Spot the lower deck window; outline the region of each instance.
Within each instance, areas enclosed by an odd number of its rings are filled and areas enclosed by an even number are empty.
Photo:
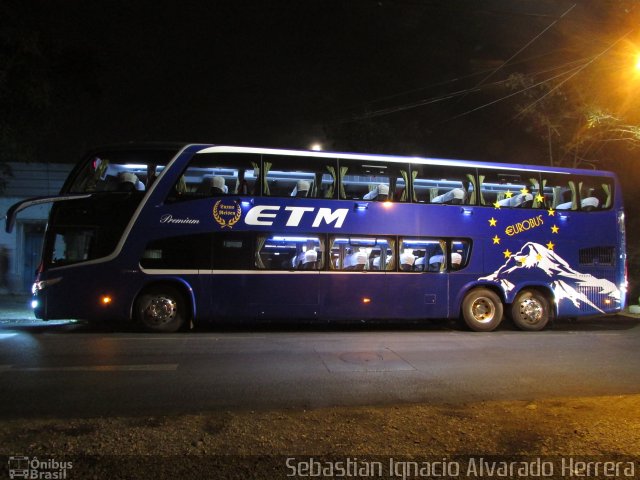
[[[331,262],[329,267],[333,270],[356,271],[390,271],[395,270],[396,265],[394,252],[395,248],[395,239],[391,238],[346,236],[330,237]]]
[[[324,242],[319,236],[289,236],[278,234],[269,234],[267,235],[258,235],[256,246],[255,267],[259,269],[276,270],[318,270],[323,268],[324,262]]]

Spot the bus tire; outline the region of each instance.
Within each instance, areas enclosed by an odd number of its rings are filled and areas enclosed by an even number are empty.
[[[484,288],[477,288],[467,293],[462,304],[462,316],[467,326],[472,330],[478,332],[488,332],[494,330],[501,323],[503,315],[503,305],[498,295],[490,289]]]
[[[522,290],[516,297],[511,307],[511,316],[514,323],[519,329],[526,331],[539,331],[545,328],[550,319],[550,309],[548,300],[543,294],[535,290]]]
[[[134,310],[135,320],[145,329],[150,332],[167,333],[175,332],[181,329],[185,324],[187,317],[187,305],[183,295],[174,287],[167,285],[153,287],[146,290],[141,293],[135,301]]]

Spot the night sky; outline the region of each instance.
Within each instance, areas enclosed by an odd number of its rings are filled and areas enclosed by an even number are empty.
[[[316,140],[331,149],[533,163],[544,163],[544,146],[514,116],[518,98],[495,102],[510,92],[493,84],[513,72],[533,72],[556,67],[601,50],[627,27],[618,20],[621,1],[576,2],[561,0],[342,0],[167,1],[135,0],[1,0],[5,26],[11,26],[11,35],[34,39],[35,47],[25,69],[30,82],[45,85],[45,101],[24,118],[24,138],[40,161],[75,161],[85,149],[97,145],[128,141],[177,141],[296,148],[307,148]],[[478,86],[485,79],[482,89],[441,101],[442,97]],[[531,45],[510,58],[534,39]]]

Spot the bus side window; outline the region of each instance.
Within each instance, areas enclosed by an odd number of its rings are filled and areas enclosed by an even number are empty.
[[[463,204],[470,205],[476,205],[476,184],[475,169],[437,165],[422,165],[418,164],[411,167],[411,176],[413,180],[413,202],[422,203],[457,205]]]
[[[250,195],[254,194],[260,171],[260,160],[258,156],[251,154],[223,153],[195,154],[190,163],[174,185],[166,199],[167,203],[230,195]]]
[[[391,238],[381,238],[353,236],[341,236],[337,237],[331,237],[329,241],[330,249],[330,270],[357,271],[378,271],[382,270],[391,271],[395,270],[396,263],[394,253],[395,243],[395,239]]]
[[[587,212],[611,208],[612,204],[612,184],[611,179],[604,177],[589,177],[585,176],[577,179],[578,183],[578,188],[580,196],[580,210]]]
[[[450,270],[453,271],[459,270],[465,268],[470,261],[471,245],[470,241],[466,239],[453,239],[450,243],[451,246],[450,251]]]
[[[536,172],[526,173],[493,169],[480,169],[478,175],[480,186],[480,204],[497,208],[543,208],[544,200],[541,194],[539,177]]]
[[[219,270],[247,270],[252,268],[253,262],[253,242],[252,235],[247,233],[233,232],[220,232],[213,235],[213,268]]]
[[[316,158],[311,158],[292,155],[263,155],[264,176],[262,188],[264,196],[318,198],[333,198],[335,190],[336,168],[334,159]]]
[[[255,252],[255,265],[257,269],[274,270],[319,270],[323,268],[324,262],[324,238],[312,235],[261,234],[257,238]]]
[[[578,210],[578,184],[572,175],[543,173],[541,183],[543,194],[545,208],[557,210]]]
[[[140,264],[143,268],[154,269],[194,270],[211,268],[211,234],[201,234],[185,235],[154,240],[148,243],[141,257]]]
[[[408,165],[396,163],[367,162],[366,160],[340,160],[339,164],[340,180],[340,199],[350,199],[376,201],[386,201],[405,202],[409,200],[408,188],[410,171]]]

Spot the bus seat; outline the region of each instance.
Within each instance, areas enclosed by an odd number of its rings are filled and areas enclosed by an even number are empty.
[[[425,263],[425,257],[423,256],[419,256],[415,261],[413,266],[413,270],[416,271],[424,271]]]
[[[431,203],[452,204],[463,204],[465,199],[465,191],[461,188],[455,188],[441,195],[434,197],[431,201]]]
[[[364,270],[366,265],[368,262],[368,256],[366,252],[362,251],[359,251],[355,253],[355,261],[354,270],[356,270],[360,271]]]
[[[296,197],[307,197],[309,193],[311,185],[309,181],[302,180],[298,180],[293,190],[289,196]]]
[[[436,272],[440,271],[441,266],[443,261],[444,261],[444,257],[442,254],[438,254],[430,257],[429,262],[429,271]]]
[[[452,253],[451,254],[451,268],[452,270],[456,270],[460,269],[462,261],[462,256],[460,253],[454,252]]]
[[[117,190],[120,192],[133,192],[138,190],[137,185],[139,183],[141,183],[138,178],[134,173],[128,172],[118,172],[118,183]]]
[[[413,266],[415,261],[415,257],[412,253],[408,252],[403,252],[400,256],[400,269],[403,271],[413,271]]]
[[[210,192],[213,195],[219,195],[226,194],[228,190],[227,189],[224,178],[220,176],[214,176],[212,179],[212,186]]]
[[[208,176],[203,178],[201,182],[196,191],[197,194],[205,196],[216,195],[225,195],[228,191],[224,177],[218,176]]]
[[[581,200],[581,209],[585,211],[590,211],[594,210],[598,208],[600,202],[598,198],[594,197],[588,197]]]
[[[498,204],[501,206],[515,208],[530,208],[533,203],[533,195],[529,193],[525,194],[519,194],[511,197],[498,200]]]
[[[389,193],[389,186],[385,184],[377,184],[370,192],[363,196],[363,200],[380,201],[387,201]]]
[[[315,250],[307,250],[304,254],[303,264],[302,265],[302,269],[307,270],[311,270],[316,269],[318,255]]]

